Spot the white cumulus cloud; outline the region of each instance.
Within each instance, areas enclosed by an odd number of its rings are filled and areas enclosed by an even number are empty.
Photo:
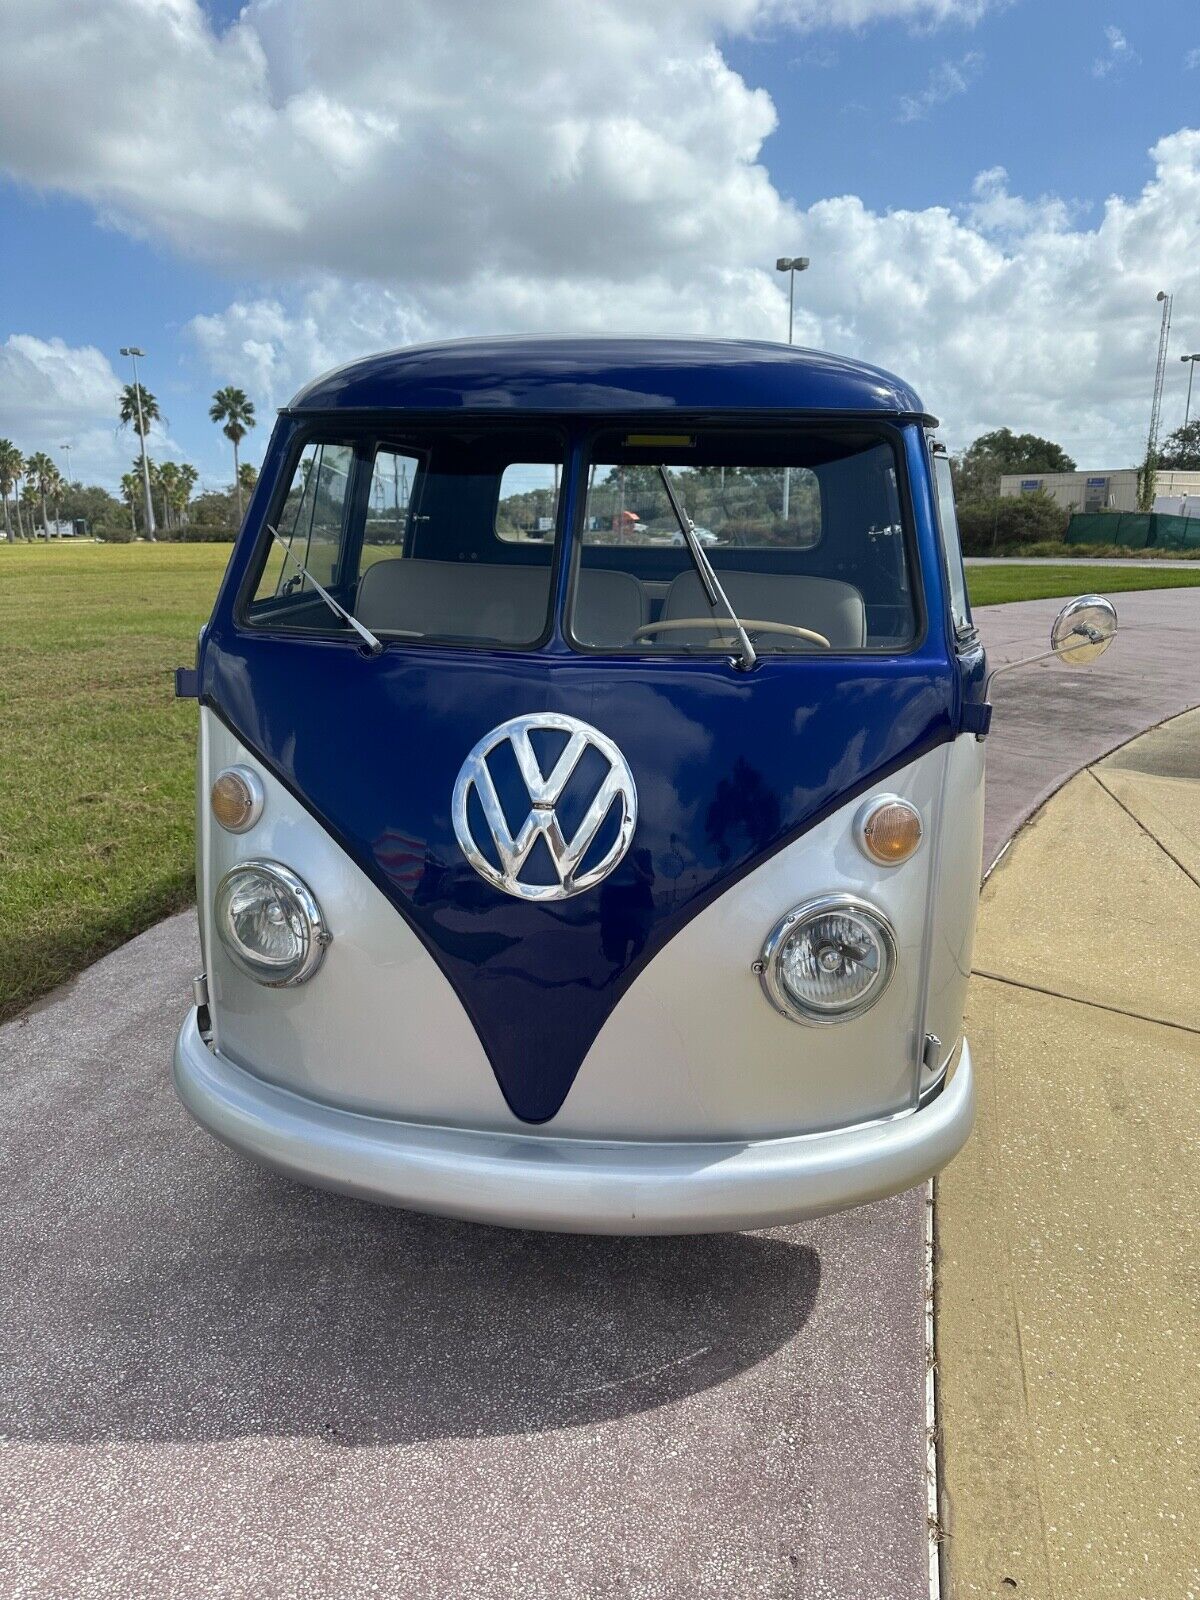
[[[389,283],[466,280],[485,253],[493,267],[531,275],[575,271],[582,256],[611,279],[630,279],[704,253],[717,264],[740,260],[745,238],[780,226],[785,211],[758,157],[777,120],[770,98],[729,68],[718,47],[721,36],[766,28],[827,29],[893,18],[924,24],[978,17],[982,0],[707,0],[509,0],[501,6],[454,0],[252,0],[224,33],[214,31],[196,0],[7,0],[0,12],[0,56],[7,64],[0,104],[0,147],[7,170],[27,181],[80,194],[132,228],[151,230],[192,255],[279,275],[325,270]],[[70,106],[71,115],[46,117],[47,105]]]
[[[12,334],[0,348],[0,434],[7,435],[31,424],[47,432],[61,432],[93,420],[98,414],[114,415],[122,386],[106,357],[94,346],[70,347],[61,338],[46,340],[23,334]]]
[[[138,448],[136,432],[118,425],[119,403],[124,381],[115,373],[107,357],[94,346],[70,346],[61,338],[44,339],[17,333],[0,345],[0,436],[12,438],[23,452],[45,451],[53,456],[65,473],[69,464],[72,477],[113,484],[128,467]],[[163,424],[155,423],[148,433],[148,445],[153,455],[180,457],[180,449]],[[70,445],[69,457],[62,449]]]
[[[1181,338],[1199,341],[1200,323],[1184,321],[1183,307],[1200,305],[1200,131],[1184,131],[1161,140],[1152,153],[1154,173],[1139,195],[1110,198],[1089,227],[1078,206],[1050,195],[1030,199],[1011,193],[1002,167],[981,173],[962,209],[873,211],[852,195],[825,200],[789,215],[787,240],[800,242],[813,263],[797,283],[797,342],[876,360],[910,378],[944,420],[950,441],[963,444],[981,430],[1007,424],[1057,437],[1078,457],[1106,467],[1134,463],[1144,439],[1158,330],[1157,290],[1175,289]],[[649,271],[621,285],[584,275],[530,280],[484,269],[465,284],[407,292],[328,278],[280,294],[242,301],[194,321],[193,331],[216,374],[231,374],[272,404],[281,403],[311,375],[350,357],[420,339],[477,331],[638,331],[778,338],[787,324],[775,274],[749,261],[714,272],[699,261],[685,278]]]

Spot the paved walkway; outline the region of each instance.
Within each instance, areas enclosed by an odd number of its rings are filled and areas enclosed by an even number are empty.
[[[225,1152],[186,1120],[169,1087],[166,1062],[198,959],[190,915],[151,930],[0,1031],[0,1169],[5,1174],[7,1230],[0,1242],[0,1484],[0,1593],[267,1596],[543,1597],[920,1597],[927,1592],[923,1191],[800,1227],[726,1238],[623,1241],[504,1233],[369,1207],[292,1185]],[[1200,700],[1200,597],[1182,590],[1121,597],[1121,616],[1135,625],[1089,673],[1054,666],[1000,680],[990,758],[988,837],[994,847],[1060,778],[1133,732]],[[1059,602],[989,608],[979,616],[988,644],[1043,639]]]
[[[952,1597],[1018,1595],[1086,1600],[1181,1600],[1200,1592],[1200,1301],[1197,1172],[1200,1156],[1200,999],[1194,979],[1195,932],[1200,925],[1200,713],[1192,713],[1142,737],[1077,777],[1041,811],[1000,865],[984,892],[968,1018],[979,1082],[979,1116],[973,1140],[937,1183],[937,1341],[942,1430],[945,1557]]]
[[[1109,651],[1089,668],[1068,668],[1055,659],[1005,674],[993,685],[994,719],[988,745],[987,798],[984,860],[987,867],[1015,831],[1069,776],[1152,725],[1200,703],[1200,587],[1115,594],[1120,631]],[[993,666],[1048,648],[1050,626],[1064,600],[1051,599],[990,606],[979,611],[977,620]]]

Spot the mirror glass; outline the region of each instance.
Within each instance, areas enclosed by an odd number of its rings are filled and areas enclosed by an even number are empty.
[[[1066,604],[1056,618],[1051,631],[1051,649],[1065,662],[1075,665],[1089,664],[1105,652],[1117,630],[1117,613],[1111,602],[1101,596],[1092,594],[1077,597]]]

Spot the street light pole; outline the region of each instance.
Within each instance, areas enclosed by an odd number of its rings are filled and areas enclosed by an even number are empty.
[[[808,269],[810,262],[806,256],[777,258],[776,270],[789,273],[788,340],[789,347],[793,344],[794,313],[794,289],[796,272]],[[785,465],[784,472],[782,506],[782,519],[787,522],[790,509],[790,468]]]
[[[141,448],[141,460],[145,505],[145,518],[146,536],[149,542],[154,542],[156,530],[145,441],[145,427],[142,408],[140,384],[137,369],[137,358],[146,356],[144,350],[131,346],[121,348],[121,355],[130,357],[132,362],[139,437]]]
[[[1181,361],[1189,364],[1189,373],[1185,413],[1184,428],[1188,426],[1190,415],[1190,406],[1192,390],[1192,384],[1196,362],[1200,360],[1200,352],[1187,355],[1180,356]]]

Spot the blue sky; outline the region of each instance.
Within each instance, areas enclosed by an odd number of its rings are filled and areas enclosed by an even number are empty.
[[[1031,196],[1049,191],[1094,206],[1109,194],[1137,192],[1148,175],[1147,149],[1165,132],[1200,121],[1200,71],[1184,65],[1200,41],[1200,4],[1163,0],[1154,5],[1098,4],[1091,0],[1021,0],[985,15],[978,23],[915,31],[896,21],[798,39],[776,32],[762,41],[734,40],[725,49],[731,65],[772,94],[781,125],[762,153],[779,188],[802,206],[829,194],[856,193],[875,209],[959,204],[968,196],[976,172],[1003,165],[1016,192]],[[922,115],[900,120],[904,97],[920,97],[945,64],[960,65],[973,54],[980,58],[963,69],[966,88],[932,100]],[[1117,28],[1130,48],[1114,54],[1106,29]]]
[[[194,461],[207,484],[229,479],[228,448],[206,416],[212,388],[232,380],[249,389],[263,418],[247,454],[260,455],[275,405],[329,361],[415,336],[575,327],[784,335],[786,316],[774,255],[806,250],[814,267],[798,284],[799,338],[891,364],[919,383],[956,443],[1001,421],[1054,434],[1104,467],[1132,460],[1149,403],[1160,284],[1177,291],[1172,353],[1200,346],[1200,146],[1185,131],[1200,124],[1200,6],[973,0],[664,0],[648,33],[644,5],[598,0],[576,37],[543,26],[534,0],[485,11],[464,0],[396,0],[413,26],[392,36],[377,17],[323,0],[261,0],[249,10],[177,0],[94,0],[95,32],[66,0],[8,0],[8,80],[28,87],[0,104],[0,201],[6,223],[0,266],[0,428],[28,450],[74,443],[76,474],[111,482],[134,453],[109,416],[106,385],[127,377],[118,347],[132,340],[148,350],[144,376],[168,419],[155,450]],[[1166,422],[1182,404],[1183,368],[1172,360]],[[48,140],[43,112],[50,92],[60,123]],[[52,89],[38,91],[43,59],[57,62]]]

